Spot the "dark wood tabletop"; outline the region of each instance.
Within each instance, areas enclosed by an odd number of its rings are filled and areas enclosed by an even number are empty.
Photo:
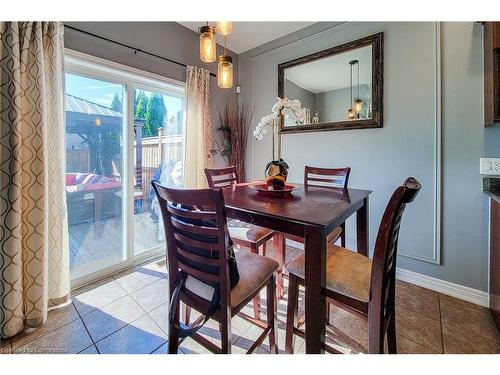
[[[325,285],[326,267],[326,236],[356,212],[357,224],[357,252],[368,255],[368,197],[371,191],[367,190],[334,188],[326,187],[311,187],[307,188],[300,184],[293,183],[298,189],[293,191],[290,196],[282,198],[263,195],[248,183],[236,185],[223,189],[226,209],[228,217],[304,238],[305,264],[305,277],[306,293],[305,297],[306,341],[306,353],[318,353],[322,351],[325,337],[324,326],[326,313],[324,296],[321,292],[321,287]]]

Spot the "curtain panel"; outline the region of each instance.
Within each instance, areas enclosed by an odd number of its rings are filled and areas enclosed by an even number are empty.
[[[38,327],[45,322],[49,308],[67,301],[70,293],[69,272],[69,253],[65,185],[64,86],[63,24],[56,22],[0,22],[0,337],[8,338],[25,329]]]
[[[210,74],[208,70],[192,66],[188,66],[186,70],[186,89],[187,105],[186,128],[185,182],[186,188],[203,188],[207,187],[206,177],[204,173],[204,168],[209,168],[213,166],[213,158],[211,154],[212,144],[212,132],[210,112],[210,97],[209,90]]]

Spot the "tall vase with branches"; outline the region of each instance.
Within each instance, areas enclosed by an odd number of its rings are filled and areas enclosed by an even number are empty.
[[[234,165],[235,168],[241,182],[245,180],[245,158],[250,126],[253,115],[253,110],[245,103],[241,103],[236,96],[231,96],[226,98],[225,105],[219,109],[219,118],[220,126],[218,129],[222,134],[220,142],[217,142],[217,148],[212,151],[221,155],[225,160],[228,165]]]

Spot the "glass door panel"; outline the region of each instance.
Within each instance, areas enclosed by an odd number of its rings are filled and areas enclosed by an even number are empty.
[[[183,188],[184,132],[185,110],[184,96],[178,93],[151,88],[135,89],[134,96],[134,131],[135,135],[134,148],[134,255],[145,254],[161,250],[164,244],[164,231],[156,197],[150,181],[158,180],[165,186]]]
[[[70,262],[72,278],[78,278],[120,264],[127,259],[123,251],[124,243],[123,233],[124,223],[122,198],[125,193],[123,181],[126,170],[123,161],[124,104],[125,86],[84,75],[66,73],[66,80],[66,191],[70,246]]]

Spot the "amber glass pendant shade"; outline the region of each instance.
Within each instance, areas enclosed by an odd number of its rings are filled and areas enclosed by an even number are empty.
[[[216,61],[216,45],[215,32],[215,28],[211,26],[204,26],[200,28],[200,59],[204,62],[210,63]]]
[[[358,98],[355,102],[355,112],[358,113],[361,111],[363,102],[359,99]]]
[[[230,35],[232,32],[232,22],[230,21],[217,21],[216,26],[216,32],[224,36]]]
[[[218,73],[217,71],[218,86],[221,88],[229,88],[233,87],[233,69],[232,58],[227,55],[221,55],[218,59]]]

